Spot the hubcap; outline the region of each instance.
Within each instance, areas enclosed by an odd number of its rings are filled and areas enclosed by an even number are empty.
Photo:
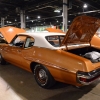
[[[46,73],[42,68],[39,72],[39,77],[41,80],[45,80],[47,77]]]
[[[42,86],[46,85],[47,81],[48,81],[48,77],[46,72],[43,68],[39,67],[37,67],[36,70],[36,77],[38,81]]]

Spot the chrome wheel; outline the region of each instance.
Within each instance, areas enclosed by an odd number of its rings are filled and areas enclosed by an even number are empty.
[[[39,64],[37,64],[34,69],[34,75],[35,79],[39,86],[40,86],[44,88],[49,88],[53,86],[55,84],[55,80],[54,79],[47,68],[46,67]]]
[[[38,80],[41,84],[42,86],[46,84],[48,79],[48,75],[47,77],[45,70],[41,68],[37,68],[36,72],[36,76]]]

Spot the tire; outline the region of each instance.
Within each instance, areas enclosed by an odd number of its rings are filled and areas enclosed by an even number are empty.
[[[1,54],[0,55],[0,63],[1,65],[5,65],[6,63],[6,62],[3,58]]]
[[[47,68],[39,64],[37,64],[34,69],[34,75],[35,79],[39,86],[41,86],[43,88],[48,88],[52,87],[55,83],[55,81],[53,77],[51,75]]]

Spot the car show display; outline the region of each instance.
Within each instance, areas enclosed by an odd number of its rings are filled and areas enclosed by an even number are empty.
[[[0,63],[5,65],[7,61],[8,62],[12,64],[22,68],[30,72],[33,72],[33,74],[38,85],[44,88],[48,88],[52,87],[55,83],[57,81],[58,81],[78,86],[88,85],[98,79],[100,75],[100,51],[99,46],[97,49],[97,46],[91,44],[91,41],[94,35],[100,26],[100,19],[88,16],[77,16],[73,21],[69,29],[66,34],[55,32],[29,32],[25,32],[25,30],[16,28],[14,27],[6,27],[0,28],[1,40],[5,40],[4,41],[0,41]]]

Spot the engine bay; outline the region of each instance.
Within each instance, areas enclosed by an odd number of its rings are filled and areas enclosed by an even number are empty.
[[[84,48],[80,48],[69,50],[67,51],[69,52],[83,57],[90,60],[93,64],[94,63],[100,62],[100,50],[97,49],[92,47],[86,47]]]

